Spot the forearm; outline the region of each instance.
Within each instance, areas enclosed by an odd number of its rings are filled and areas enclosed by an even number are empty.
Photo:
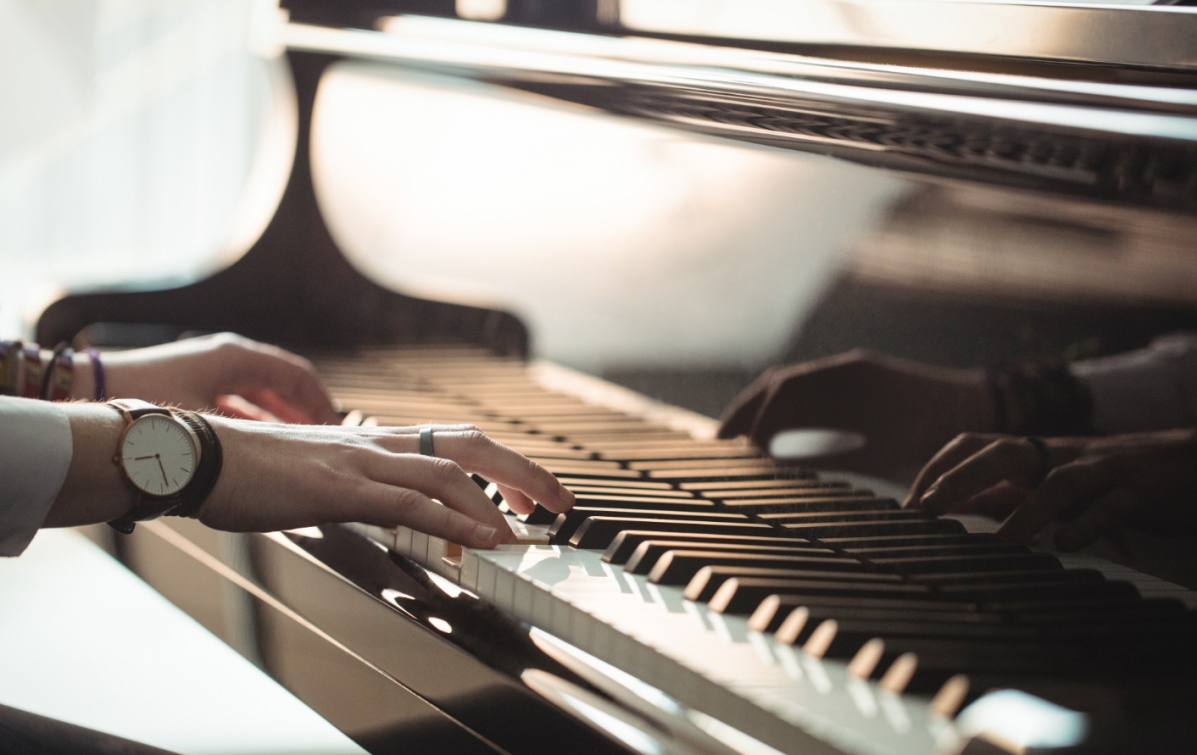
[[[1197,422],[1197,333],[1178,333],[1156,339],[1148,348],[1107,357],[1077,362],[1072,367],[1072,371],[1093,395],[1093,426],[1098,432],[1112,434],[1158,430],[1189,426]]]
[[[70,421],[73,453],[65,481],[44,523],[45,527],[61,527],[110,521],[125,514],[135,503],[135,495],[132,489],[122,478],[119,467],[113,460],[125,421],[112,407],[102,404],[73,403],[61,406]]]

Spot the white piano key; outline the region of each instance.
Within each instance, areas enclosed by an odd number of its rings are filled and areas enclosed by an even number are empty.
[[[491,600],[496,607],[514,613],[514,597],[516,577],[512,572],[497,568],[495,572],[494,585],[494,593],[482,596]]]
[[[396,529],[396,542],[395,547],[398,552],[408,555],[412,554],[412,540],[414,531],[406,527],[400,527]]]
[[[428,565],[427,553],[428,541],[429,537],[427,534],[413,530],[410,549],[410,554],[412,558],[425,565]]]
[[[478,586],[479,560],[471,553],[463,551],[462,558],[462,563],[460,571],[460,579],[462,587],[476,594],[478,593]]]
[[[814,662],[799,651],[774,643],[771,637],[751,639],[744,617],[717,615],[681,597],[681,588],[648,584],[642,575],[631,575],[601,562],[600,554],[553,546],[504,546],[491,551],[463,551],[461,572],[482,598],[665,692],[691,707],[753,735],[784,752],[818,751],[821,743],[832,743],[843,751],[862,755],[885,752],[934,752],[934,743],[916,708],[907,714],[911,724],[895,746],[896,730],[887,715],[865,716],[846,690],[843,664]],[[780,662],[764,663],[762,653],[767,649]],[[722,626],[722,636],[712,628]]]

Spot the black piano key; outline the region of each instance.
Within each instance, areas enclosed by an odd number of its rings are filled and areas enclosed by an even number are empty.
[[[609,496],[577,495],[574,509],[635,510],[687,511],[703,514],[713,513],[731,513],[720,511],[715,504],[697,499],[680,499],[658,498],[647,496]],[[522,522],[536,525],[554,524],[559,514],[546,510],[538,504],[532,513],[516,517]]]
[[[1008,571],[1062,570],[1062,565],[1053,555],[1044,553],[1020,553],[1016,554],[992,554],[940,556],[917,558],[892,558],[870,559],[869,563],[880,570],[908,574],[942,573],[1010,570]]]
[[[657,533],[678,532],[688,534],[765,535],[777,532],[772,526],[754,522],[731,521],[718,523],[708,520],[680,520],[659,518],[645,519],[616,516],[591,517],[585,520],[568,541],[574,548],[606,550],[619,533],[625,530],[642,530]]]
[[[914,652],[924,673],[934,670],[956,673],[1038,677],[1089,677],[1135,675],[1172,666],[1178,669],[1191,670],[1197,655],[1191,643],[1168,642],[1135,644],[1117,641],[1076,642],[1070,641],[974,639],[948,639],[896,636],[885,640],[886,655]],[[859,635],[846,634],[841,642],[838,637],[824,657],[846,659],[851,657],[862,643]]]
[[[843,572],[864,572],[867,568],[859,562],[840,557],[826,557],[784,554],[742,554],[705,550],[675,550],[667,552],[660,557],[647,578],[651,582],[664,585],[686,585],[700,569],[707,567],[731,567],[749,569],[761,569]]]
[[[862,644],[875,637],[889,642],[902,637],[932,639],[1020,639],[1034,642],[1038,645],[1086,643],[1171,642],[1193,640],[1193,622],[1184,620],[1101,621],[1085,624],[1075,622],[1044,622],[1028,617],[1020,621],[984,621],[992,615],[981,613],[950,614],[933,612],[863,616],[853,616],[851,609],[803,609],[796,622],[788,618],[780,641],[804,642],[807,635],[820,621],[833,618],[845,640],[852,635],[855,643]],[[802,626],[804,615],[807,626]]]
[[[592,494],[588,493],[576,494],[576,506],[612,507],[627,508],[652,508],[656,506],[677,507],[690,507],[689,510],[704,511],[719,511],[717,504],[700,498],[696,498],[661,496],[654,493],[636,493],[629,490],[619,493]]]
[[[603,561],[614,564],[625,564],[644,542],[655,540],[678,539],[684,538],[687,542],[722,548],[731,545],[751,546],[755,545],[768,546],[818,548],[804,539],[787,537],[772,528],[768,528],[772,534],[762,535],[735,535],[667,532],[642,530],[628,530],[620,533],[612,542],[602,556]]]
[[[621,517],[626,519],[663,520],[667,519],[724,523],[749,522],[746,517],[736,514],[709,512],[700,512],[660,508],[646,509],[627,509],[604,507],[586,507],[576,506],[566,512],[559,514],[549,529],[550,543],[555,544],[567,544],[582,522],[592,517],[601,516]]]
[[[608,430],[592,430],[580,429],[558,437],[585,446],[633,437],[647,441],[662,441],[675,442],[688,440],[689,436],[683,432],[647,427],[642,429],[613,432]]]
[[[584,466],[588,462],[580,462],[576,464],[556,463],[542,464],[546,469],[556,475],[573,479],[612,480],[636,480],[643,479],[644,475],[638,471],[619,468],[611,468]]]
[[[846,554],[869,560],[891,558],[927,558],[949,556],[962,556],[996,554],[1013,554],[1030,553],[1029,549],[1019,544],[1000,542],[982,542],[978,543],[890,547],[846,548],[841,550]]]
[[[819,487],[805,488],[774,486],[737,490],[714,490],[700,491],[702,496],[709,499],[732,502],[742,500],[746,501],[777,498],[784,499],[819,498],[877,498],[872,491],[848,487],[836,488]]]
[[[584,477],[575,477],[567,475],[557,475],[558,480],[564,485],[572,490],[574,486],[600,486],[609,488],[625,490],[636,494],[645,493],[652,494],[652,491],[671,491],[675,489],[669,483],[638,479],[620,479],[600,480]]]
[[[764,567],[746,567],[706,566],[699,570],[686,586],[683,597],[698,602],[708,602],[725,582],[734,579],[753,586],[763,586],[769,583],[792,586],[797,583],[820,582],[850,582],[900,586],[904,582],[896,575],[880,574],[868,572],[848,571],[841,574],[837,572],[775,569]],[[930,589],[923,586],[912,586],[910,592],[925,595],[930,594]],[[905,593],[893,593],[887,597],[902,597]],[[801,571],[804,576],[793,576],[794,571]],[[778,589],[779,593],[794,592],[787,589]],[[766,597],[773,593],[765,593],[762,598]],[[829,594],[824,590],[817,594]]]
[[[719,574],[716,568],[710,568],[710,575],[707,569],[701,570],[686,588],[685,597],[696,601],[707,600],[710,609],[717,612],[750,615],[764,599],[774,594],[828,595],[843,597],[907,599],[916,598],[936,599],[927,586],[879,580],[875,578],[887,575],[866,575],[846,573],[843,581],[825,579],[825,575],[816,574],[807,579],[791,579],[772,577],[730,576]],[[718,588],[712,592],[709,587],[718,582]]]
[[[898,504],[891,499],[881,499],[873,497],[786,497],[779,497],[752,499],[717,499],[726,510],[760,515],[769,521],[787,521],[785,514],[815,514],[825,512],[884,512],[880,518],[884,518],[889,512],[900,511]],[[919,518],[910,516],[914,511],[900,515],[906,518]]]
[[[1106,577],[1094,569],[1072,569],[1064,570],[1058,568],[1052,569],[971,572],[963,571],[905,575],[909,581],[929,584],[946,585],[955,585],[1026,582],[1035,583],[1048,581],[1059,582],[1104,582]]]
[[[866,499],[871,505],[864,510],[792,511],[773,513],[761,513],[756,516],[762,521],[781,524],[798,524],[828,522],[839,523],[849,523],[857,521],[934,521],[933,516],[921,511],[903,510],[891,499]]]
[[[882,612],[890,611],[917,614],[941,612],[951,615],[977,612],[977,605],[967,602],[850,597],[792,594],[772,594],[765,598],[753,613],[750,622],[750,628],[762,632],[774,632],[794,609],[805,607],[812,610],[834,611],[839,610],[873,611]],[[977,614],[986,616],[993,620],[1002,620],[1002,614]]]
[[[979,543],[1008,544],[994,533],[973,533],[959,531],[954,533],[936,533],[932,534],[916,533],[872,536],[827,537],[822,539],[827,546],[846,550],[872,548],[883,548],[964,545]]]
[[[747,480],[775,480],[795,478],[813,478],[815,473],[803,470],[786,471],[739,467],[713,470],[679,469],[655,470],[644,472],[647,478],[657,480],[668,480],[680,485],[685,483],[705,481],[733,482]]]
[[[872,622],[874,636],[885,638],[887,627],[893,622],[920,623],[938,623],[948,627],[980,625],[1004,625],[1008,623],[1005,616],[967,610],[918,610],[916,601],[899,608],[881,608],[856,605],[831,606],[814,604],[809,599],[793,606],[783,615],[777,601],[766,598],[753,613],[749,621],[749,627],[757,631],[777,631],[784,622],[787,631],[782,639],[788,644],[801,644],[819,623],[825,620]]]
[[[1005,603],[1039,601],[1057,599],[1075,600],[1088,598],[1139,599],[1138,593],[1131,584],[1119,582],[1082,582],[1061,580],[1050,582],[1002,583],[992,584],[938,585],[934,588],[937,594],[948,598],[957,597],[983,603]]]
[[[1109,621],[1150,621],[1162,619],[1185,618],[1193,619],[1197,614],[1191,612],[1179,601],[1168,599],[1145,599],[1140,601],[1120,606],[1114,612],[1097,607],[1080,606],[1071,608],[1050,604],[1037,611],[1008,614],[1017,617],[1025,617],[1029,620],[1044,622],[1067,622],[1086,624],[1102,620]]]
[[[553,512],[543,507],[537,503],[531,513],[518,515],[517,519],[525,524],[536,525],[551,525],[557,518],[559,512]]]
[[[733,544],[694,540],[650,540],[642,542],[632,555],[628,558],[624,566],[626,572],[636,574],[649,574],[662,555],[671,550],[706,550],[727,553],[785,555],[800,555],[824,557],[836,557],[836,553],[829,549],[818,547],[797,539],[791,541],[778,538],[773,540],[774,544],[767,545],[755,544]]]
[[[809,539],[880,536],[910,534],[942,534],[965,533],[964,527],[959,521],[952,519],[916,519],[912,520],[902,520],[851,522],[785,523],[781,527],[795,535]]]
[[[1042,640],[1043,636],[1037,627],[1024,624],[1002,623],[923,621],[913,618],[897,618],[881,621],[836,616],[832,618],[837,622],[839,635],[846,640],[854,636],[856,648],[874,637],[887,641],[902,637],[934,639],[985,640]]]
[[[684,490],[700,492],[705,495],[709,492],[719,493],[740,490],[763,489],[786,489],[813,490],[850,489],[849,483],[838,481],[824,480],[809,477],[799,478],[764,480],[713,481],[707,480],[692,482],[680,482],[679,487]]]
[[[570,490],[579,496],[617,496],[640,495],[658,498],[679,499],[694,501],[705,501],[689,491],[683,491],[669,488],[665,489],[632,489],[625,487],[610,486],[603,482],[594,485],[576,484],[566,485]]]
[[[698,459],[759,459],[763,458],[758,450],[736,447],[676,447],[672,448],[627,450],[612,450],[600,452],[600,458],[624,462],[641,462]]]
[[[786,468],[769,459],[759,458],[737,458],[708,459],[700,458],[688,458],[676,460],[662,460],[634,461],[627,464],[628,468],[647,472],[677,470],[689,470],[703,473],[728,469],[734,469],[759,470],[773,472]]]
[[[1087,633],[1151,630],[1171,626],[1179,620],[1181,628],[1192,620],[1179,604],[1147,607],[1129,606],[1116,612],[1089,609],[1055,610],[1053,603],[1043,603],[1044,610],[1018,613],[996,613],[977,610],[974,604],[936,603],[930,601],[856,600],[828,599],[815,596],[775,595],[764,600],[749,620],[749,628],[761,632],[777,631],[784,621],[788,632],[786,644],[801,644],[817,624],[824,620],[871,622],[876,636],[886,638],[890,622],[936,622],[950,625],[1003,624],[1030,627],[1039,635],[1083,635]],[[800,608],[803,613],[796,622],[789,614]]]

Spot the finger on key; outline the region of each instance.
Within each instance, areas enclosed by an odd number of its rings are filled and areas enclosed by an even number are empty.
[[[1096,499],[1077,517],[1059,528],[1055,533],[1054,542],[1060,550],[1071,551],[1086,547],[1105,535],[1131,522],[1140,502],[1138,498],[1128,491],[1118,488]]]
[[[454,460],[407,454],[378,453],[365,466],[365,474],[372,480],[401,488],[410,488],[478,522],[496,528],[503,542],[514,542],[515,538],[501,513],[467,473]]]
[[[1109,491],[1116,482],[1112,472],[1103,460],[1078,460],[1053,469],[1039,486],[1030,493],[1022,505],[1011,514],[998,530],[999,535],[1011,541],[1029,544],[1050,522],[1067,509],[1083,505]]]
[[[379,483],[373,483],[361,491],[359,505],[354,513],[353,519],[385,527],[403,526],[468,547],[483,549],[491,548],[503,542],[514,542],[514,537],[503,522],[497,527],[489,523],[481,522],[432,500],[418,491]]]
[[[928,488],[944,474],[957,466],[992,442],[997,436],[966,433],[958,436],[942,448],[920,472],[903,504],[903,508],[917,507],[921,505],[921,499]]]
[[[505,487],[518,491],[547,509],[558,513],[572,508],[575,498],[550,472],[521,454],[496,442],[477,430],[436,433],[436,450],[438,455],[455,460],[463,467]]]
[[[1004,481],[1009,481],[1029,486],[1042,467],[1042,456],[1036,445],[1022,438],[1002,438],[991,443],[956,467],[941,476],[922,496],[920,507],[937,514],[947,513],[973,496]]]
[[[503,499],[511,510],[518,514],[527,514],[532,512],[535,508],[535,502],[518,490],[502,485],[497,485],[499,491]]]

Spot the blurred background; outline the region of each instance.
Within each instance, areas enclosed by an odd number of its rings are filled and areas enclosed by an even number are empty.
[[[514,89],[361,61],[333,63],[322,80],[312,120],[311,167],[319,208],[338,247],[355,270],[386,288],[409,295],[502,309],[517,315],[530,332],[532,355],[577,368],[713,417],[765,367],[865,347],[934,364],[971,367],[1019,356],[1099,355],[1139,347],[1161,332],[1197,327],[1197,268],[1188,261],[1196,235],[1193,217],[1138,207],[1105,206],[869,167],[819,154],[744,144],[641,124]],[[236,262],[266,228],[286,184],[296,143],[295,92],[277,40],[277,6],[265,0],[0,0],[0,337],[30,337],[44,308],[68,293],[172,288],[200,280]],[[85,542],[67,539],[39,544],[38,553],[72,563],[68,572],[32,569],[33,558],[0,566],[0,701],[95,726],[118,719],[93,694],[62,695],[79,678],[134,684],[137,674],[89,667],[124,631],[118,621],[74,655],[59,652],[65,638],[41,629],[63,620],[46,606],[37,625],[15,619],[47,594],[80,589],[70,569],[104,568]],[[278,701],[279,737],[255,751],[352,751],[354,747],[277,686],[252,695]],[[189,752],[240,752],[247,733],[228,723],[225,738],[210,741],[176,726],[145,734],[155,743]],[[649,25],[663,17],[715,24],[696,3],[626,2],[623,10]],[[174,608],[129,582],[129,615],[167,616]],[[195,679],[196,667],[141,653],[145,666],[179,680]],[[498,18],[503,0],[459,0],[462,18]],[[152,328],[121,331],[125,343],[150,343],[178,333]],[[248,705],[232,696],[204,720]],[[243,664],[246,689],[264,680],[238,655]],[[56,659],[60,672],[47,678],[41,663]],[[165,634],[185,618],[162,618]],[[13,647],[27,656],[18,674]],[[95,615],[114,615],[98,600]]]
[[[1153,333],[1194,324],[1197,270],[1185,263],[1193,221],[1143,210],[1105,210],[959,183],[923,180],[812,154],[740,144],[630,122],[512,89],[363,62],[335,63],[322,81],[313,121],[312,170],[321,211],[342,253],[366,277],[405,294],[502,308],[516,314],[530,330],[533,355],[568,364],[713,416],[763,367],[864,346],[937,364],[972,366],[1027,353],[1106,353],[1142,345]],[[294,139],[294,93],[271,31],[278,13],[273,3],[109,0],[45,2],[0,2],[0,91],[4,112],[0,128],[0,335],[28,337],[45,305],[67,292],[166,288],[201,279],[237,260],[267,224],[289,175]],[[501,3],[461,2],[463,15],[481,17],[502,12]],[[683,12],[666,2],[625,7],[633,16]]]

